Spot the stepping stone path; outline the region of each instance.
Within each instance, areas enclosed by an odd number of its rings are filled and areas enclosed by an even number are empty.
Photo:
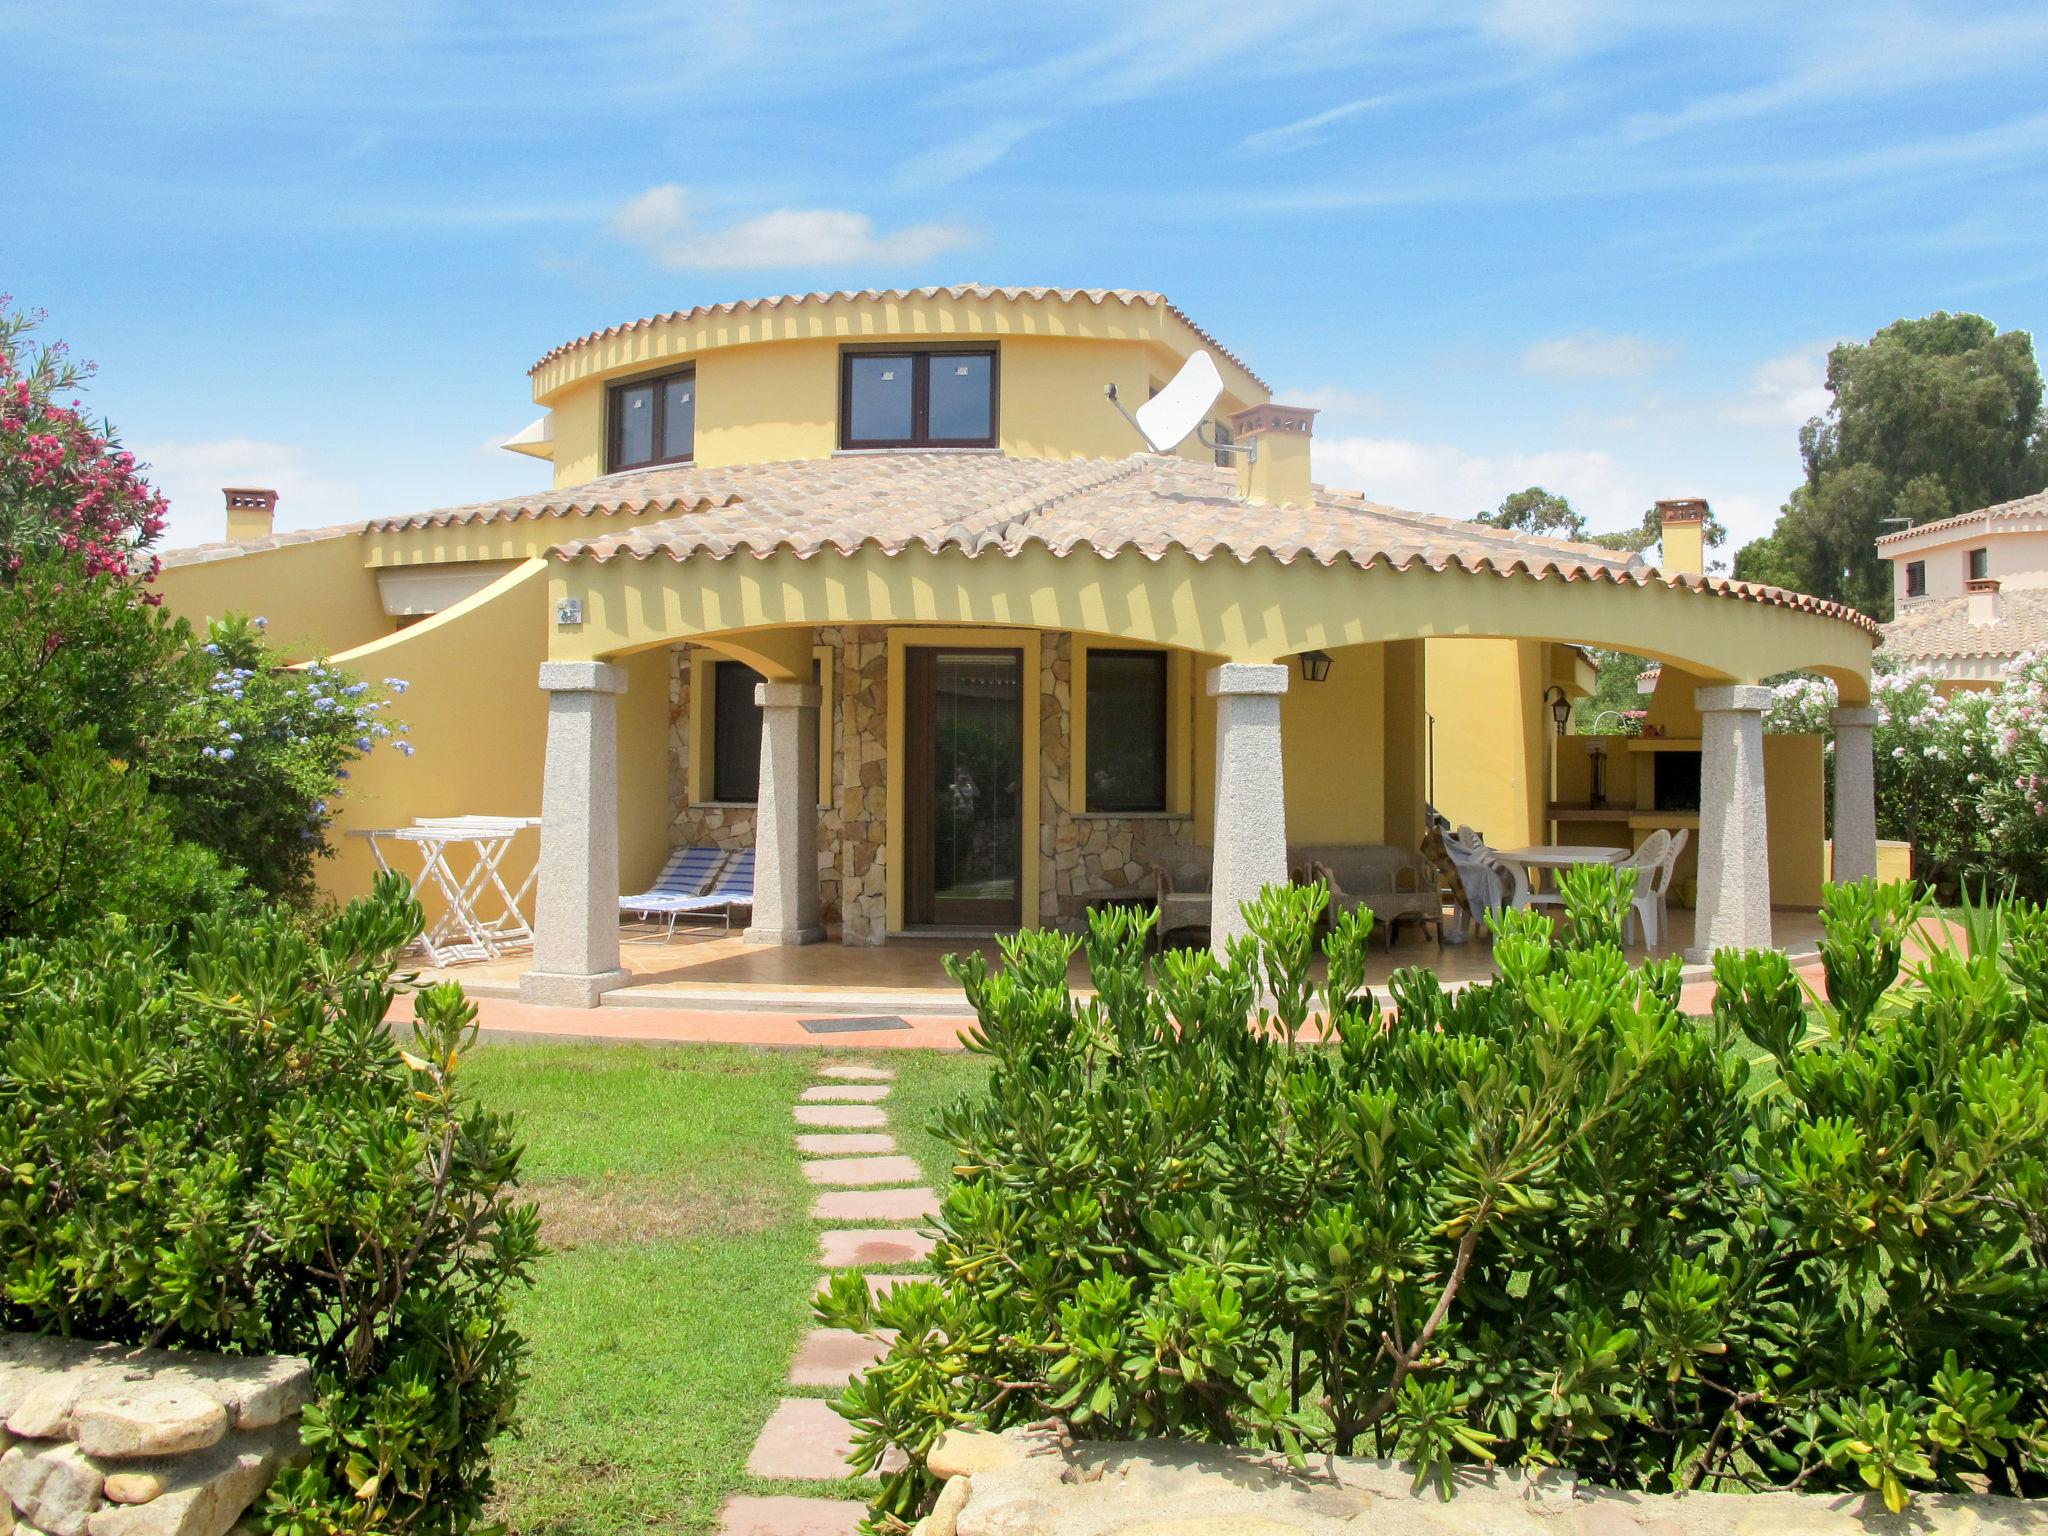
[[[884,1109],[895,1073],[865,1064],[835,1063],[819,1070],[820,1082],[804,1089],[793,1111],[805,1179],[820,1191],[812,1208],[814,1220],[837,1224],[820,1231],[821,1293],[836,1269],[915,1265],[928,1259],[935,1242],[913,1225],[937,1215],[938,1203],[914,1159],[899,1152]],[[887,1350],[887,1340],[841,1329],[814,1328],[802,1339],[787,1380],[798,1394],[781,1398],[748,1457],[747,1472],[761,1480],[832,1482],[851,1476],[852,1427],[830,1406],[832,1397]],[[790,1496],[733,1496],[723,1508],[720,1536],[850,1536],[866,1512],[861,1502]],[[874,1297],[916,1276],[868,1272],[863,1276]],[[892,1452],[890,1469],[902,1463]]]

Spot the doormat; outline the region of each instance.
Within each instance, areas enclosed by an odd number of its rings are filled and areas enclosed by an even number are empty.
[[[911,1027],[906,1019],[893,1016],[874,1016],[799,1020],[800,1025],[805,1031],[815,1034],[853,1033],[886,1030],[906,1030]]]

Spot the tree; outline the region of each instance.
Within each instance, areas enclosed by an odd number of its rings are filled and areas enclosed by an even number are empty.
[[[1499,529],[1578,539],[1586,537],[1587,527],[1584,518],[1573,509],[1567,498],[1535,486],[1505,496],[1495,511],[1478,513],[1473,522]]]
[[[1867,343],[1839,345],[1830,353],[1826,384],[1833,398],[1826,415],[1809,420],[1799,435],[1806,480],[1786,501],[1774,532],[1737,553],[1737,577],[1792,587],[1889,617],[1891,581],[1873,541],[1893,527],[1931,521],[2032,493],[2048,482],[2048,423],[2043,416],[2043,380],[2029,333],[2000,330],[1981,315],[1938,313],[1887,325]]]

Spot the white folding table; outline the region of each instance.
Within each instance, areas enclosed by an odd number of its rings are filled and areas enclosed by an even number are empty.
[[[431,917],[419,941],[435,965],[495,958],[508,949],[532,944],[533,932],[523,906],[537,879],[538,855],[516,888],[509,883],[505,860],[520,831],[541,826],[539,817],[469,816],[421,818],[409,827],[353,830],[350,835],[366,839],[380,870],[392,871],[385,843],[408,843],[418,850],[422,868],[411,880],[412,893],[424,904],[429,888],[442,898],[443,909]],[[500,910],[488,917],[478,909],[495,892]]]

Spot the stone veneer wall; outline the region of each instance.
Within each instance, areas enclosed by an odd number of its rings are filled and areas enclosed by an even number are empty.
[[[820,812],[818,845],[821,904],[825,921],[841,924],[844,943],[880,944],[886,932],[887,752],[887,634],[881,625],[819,628],[812,643],[834,648],[835,660],[833,757],[820,771],[832,777],[832,804]],[[1100,893],[1149,889],[1150,867],[1166,850],[1191,848],[1195,837],[1191,816],[1100,816],[1080,810],[1072,775],[1073,639],[1070,633],[1049,631],[1040,636],[1040,924],[1076,928],[1085,921],[1085,900]],[[756,827],[753,807],[693,804],[690,787],[692,647],[683,644],[671,651],[669,776],[671,845],[708,844],[728,850],[752,845]]]
[[[818,856],[821,904],[824,921],[840,923],[846,944],[875,944],[883,941],[886,927],[884,880],[888,793],[886,775],[887,656],[886,631],[878,626],[836,626],[816,630],[813,643],[834,649],[832,756],[819,770],[831,783],[830,805],[819,812]],[[669,771],[671,845],[707,844],[727,850],[753,845],[756,813],[752,806],[716,806],[691,803],[691,725],[692,647],[683,644],[671,651]]]
[[[1167,851],[1192,848],[1194,840],[1193,818],[1179,815],[1122,816],[1086,813],[1084,790],[1073,782],[1072,721],[1076,705],[1073,636],[1067,632],[1047,632],[1041,636],[1040,721],[1040,923],[1075,929],[1085,924],[1086,899],[1107,892],[1150,893],[1151,866]]]
[[[0,1336],[1,1485],[18,1536],[224,1536],[260,1496],[281,1466],[301,1460],[300,1417],[312,1394],[308,1364],[294,1357],[233,1358],[13,1334]]]

